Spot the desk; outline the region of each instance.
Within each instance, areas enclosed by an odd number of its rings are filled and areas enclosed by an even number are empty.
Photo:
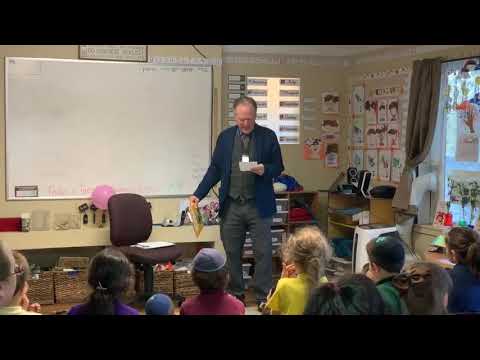
[[[31,250],[44,249],[110,246],[110,230],[108,226],[104,228],[82,228],[78,230],[59,230],[20,232],[4,232],[0,233],[0,239],[6,242],[11,249],[20,250]],[[224,251],[220,240],[219,225],[205,226],[199,238],[196,238],[191,225],[186,225],[179,227],[164,227],[154,226],[150,237],[148,241],[165,241],[175,243],[203,243],[210,242],[215,244],[215,248]]]
[[[434,263],[446,269],[451,269],[453,268],[455,264],[449,261],[448,257],[443,253],[426,251],[424,254],[424,259],[425,261]]]

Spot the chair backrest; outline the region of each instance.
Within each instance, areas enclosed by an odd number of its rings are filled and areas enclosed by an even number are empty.
[[[108,206],[110,221],[110,239],[113,245],[118,246],[124,246],[133,245],[145,241],[149,238],[152,231],[152,218],[150,205],[143,196],[137,194],[124,193],[111,196],[108,202]]]

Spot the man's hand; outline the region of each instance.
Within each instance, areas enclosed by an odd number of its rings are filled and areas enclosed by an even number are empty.
[[[196,196],[192,195],[189,199],[190,203],[190,207],[198,207],[199,200]]]
[[[251,168],[250,171],[260,176],[262,176],[264,173],[265,169],[263,164],[259,164],[256,166]]]

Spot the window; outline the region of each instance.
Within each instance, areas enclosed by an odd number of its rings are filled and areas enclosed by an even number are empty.
[[[277,135],[280,144],[299,144],[300,140],[300,78],[255,77],[240,75],[229,75],[228,91],[228,126],[235,126],[233,106],[234,100],[243,95],[247,95],[253,98],[257,103],[257,123],[273,130]]]
[[[441,134],[441,145],[442,149],[439,153],[443,155],[439,160],[441,165],[440,178],[440,193],[449,206],[455,224],[463,220],[468,224],[474,224],[478,217],[480,197],[480,151],[479,144],[480,122],[480,59],[474,58],[465,60],[443,63],[442,73],[437,134]],[[432,157],[434,152],[432,148]]]

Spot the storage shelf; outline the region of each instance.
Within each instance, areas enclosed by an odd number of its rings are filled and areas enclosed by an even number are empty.
[[[301,224],[314,224],[318,222],[317,220],[307,220],[303,221],[291,221],[288,223],[292,225]]]
[[[329,219],[329,223],[340,226],[352,229],[355,229],[356,227],[356,225],[348,224],[346,224],[334,221]]]

